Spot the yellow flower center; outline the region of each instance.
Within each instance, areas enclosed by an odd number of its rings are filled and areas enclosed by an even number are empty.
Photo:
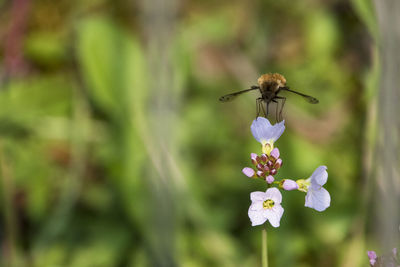
[[[305,180],[306,179],[300,179],[295,182],[297,183],[299,187],[298,190],[303,192],[307,192],[308,191],[308,187],[309,187],[311,183],[310,183],[309,179]]]
[[[274,147],[274,145],[272,141],[273,140],[269,140],[267,141],[263,140],[262,143],[262,153],[263,153],[269,156]]]
[[[266,209],[271,209],[274,205],[274,201],[270,199],[268,199],[264,201],[263,204],[263,208]]]

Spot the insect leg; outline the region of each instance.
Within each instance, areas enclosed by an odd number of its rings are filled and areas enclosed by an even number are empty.
[[[263,112],[265,117],[267,117],[268,113],[268,106],[266,103],[267,113],[266,110],[264,109],[264,105],[263,107],[262,102],[265,101],[261,98],[260,102],[260,106]]]
[[[265,103],[266,112],[263,113],[265,113],[265,117],[267,117],[269,113],[269,103],[266,101],[264,101]]]
[[[262,98],[257,98],[256,101],[256,119],[260,114],[260,107]]]
[[[282,121],[283,117],[282,119],[282,113],[284,105],[285,105],[286,97],[276,96],[275,99],[282,99],[282,102],[279,113],[279,121]],[[278,105],[277,107],[277,112],[278,110]]]

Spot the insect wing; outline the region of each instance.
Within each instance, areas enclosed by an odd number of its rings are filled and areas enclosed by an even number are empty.
[[[291,92],[301,96],[308,102],[312,104],[316,104],[319,103],[319,100],[311,96],[297,92],[297,91],[290,90],[288,87],[285,87],[280,89]]]
[[[237,97],[237,96],[249,91],[259,89],[259,87],[253,86],[252,88],[244,90],[229,94],[222,96],[218,99],[220,100],[218,101],[225,102],[231,101]]]
[[[311,96],[306,96],[306,95],[302,97],[308,102],[312,104],[316,104],[319,103],[319,100]]]
[[[219,101],[223,102],[227,102],[231,101],[236,98],[236,96],[239,94],[233,93],[232,94],[228,94],[220,97],[219,100]]]

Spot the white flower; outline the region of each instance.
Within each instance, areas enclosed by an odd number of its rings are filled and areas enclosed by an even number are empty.
[[[279,227],[281,218],[283,214],[284,210],[280,204],[282,200],[282,196],[279,190],[275,188],[269,188],[265,193],[259,191],[251,193],[250,198],[252,203],[248,211],[248,215],[252,223],[253,227],[265,223],[268,219],[273,227]]]
[[[305,206],[312,208],[318,211],[323,211],[330,206],[331,198],[329,193],[326,189],[322,187],[327,181],[328,177],[327,168],[326,166],[319,166],[314,172],[311,177],[306,180],[298,180],[297,182],[299,186],[299,190],[302,191],[307,192],[305,199]]]
[[[261,117],[257,117],[253,122],[251,126],[251,130],[253,135],[256,140],[262,144],[263,153],[269,155],[273,148],[274,142],[281,136],[285,129],[284,121],[278,123],[274,125],[271,124],[267,118]]]

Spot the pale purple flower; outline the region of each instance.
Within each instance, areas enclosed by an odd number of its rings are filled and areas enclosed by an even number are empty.
[[[253,227],[265,223],[268,219],[273,227],[279,227],[281,218],[283,214],[284,210],[280,204],[282,200],[282,196],[279,190],[275,188],[269,188],[265,193],[259,191],[251,193],[250,198],[252,203],[248,211],[248,215],[252,223]]]
[[[326,166],[319,166],[314,172],[309,179],[305,180],[298,180],[297,182],[299,186],[299,190],[307,192],[305,199],[305,206],[312,208],[318,211],[323,211],[330,206],[331,198],[329,193],[326,189],[322,187],[327,181],[328,177],[327,168]]]
[[[374,266],[375,262],[376,264],[377,255],[375,251],[367,251],[367,253],[370,263],[371,266]]]
[[[272,126],[268,119],[261,117],[257,117],[253,122],[251,126],[251,130],[253,135],[256,140],[262,144],[263,153],[269,155],[273,149],[273,145],[276,140],[281,136],[285,129],[284,121],[278,123]]]
[[[289,179],[285,179],[281,181],[281,187],[285,190],[289,191],[293,190],[297,190],[299,187],[297,183],[293,180]]]

